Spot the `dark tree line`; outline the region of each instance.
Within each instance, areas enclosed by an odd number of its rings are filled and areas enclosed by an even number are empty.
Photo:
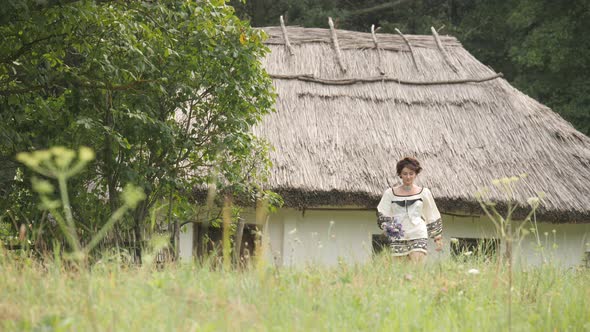
[[[590,135],[590,17],[590,2],[585,0],[562,1],[540,0],[393,0],[389,1],[379,0],[352,1],[348,0],[252,0],[242,4],[234,4],[239,16],[250,20],[254,27],[278,25],[280,15],[284,15],[287,25],[298,25],[308,27],[328,27],[327,17],[332,16],[337,28],[359,31],[369,31],[372,24],[380,27],[382,33],[395,33],[395,27],[408,34],[430,34],[430,27],[442,28],[441,34],[455,35],[476,58],[500,72],[518,89],[552,108],[586,135]]]

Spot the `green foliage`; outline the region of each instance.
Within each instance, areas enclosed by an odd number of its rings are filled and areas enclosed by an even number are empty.
[[[90,232],[103,227],[98,220],[118,209],[122,184],[137,183],[148,197],[137,206],[130,226],[141,227],[152,205],[170,195],[188,200],[193,189],[206,183],[212,170],[216,171],[219,191],[256,192],[268,168],[266,146],[250,134],[250,127],[272,109],[274,100],[270,79],[261,67],[260,60],[267,51],[262,42],[264,35],[233,16],[233,8],[220,1],[205,2],[173,0],[159,1],[14,1],[6,2],[0,13],[0,97],[0,159],[9,171],[3,171],[0,182],[7,185],[9,200],[0,202],[0,210],[15,210],[32,218],[31,188],[26,180],[15,181],[17,165],[12,159],[18,152],[42,149],[58,145],[69,147],[88,146],[96,152],[96,161],[71,184],[73,213],[77,214]],[[23,180],[31,176],[30,171],[23,171]],[[251,173],[244,174],[246,164]]]
[[[32,182],[33,189],[41,198],[41,209],[50,212],[57,222],[70,247],[71,257],[77,261],[84,262],[88,255],[104,237],[117,221],[120,221],[127,211],[136,207],[139,202],[145,199],[143,190],[130,184],[126,185],[122,193],[123,205],[116,210],[97,233],[93,235],[86,245],[82,245],[78,235],[78,227],[73,217],[67,185],[68,180],[81,172],[88,163],[93,160],[95,156],[93,151],[87,147],[81,147],[78,152],[62,147],[54,147],[48,150],[39,150],[28,153],[18,153],[17,159],[31,169],[45,177],[57,180],[61,199],[53,199],[53,194],[56,190],[50,181],[33,177]],[[63,209],[63,213],[59,210]]]

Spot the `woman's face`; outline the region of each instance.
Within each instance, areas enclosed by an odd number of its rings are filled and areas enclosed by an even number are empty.
[[[415,171],[406,167],[404,167],[401,172],[400,176],[402,180],[404,186],[412,186],[417,174]]]

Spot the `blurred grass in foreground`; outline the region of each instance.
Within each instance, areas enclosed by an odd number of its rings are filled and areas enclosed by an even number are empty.
[[[0,253],[0,331],[207,331],[228,330],[297,331],[320,330],[381,330],[494,331],[507,330],[505,275],[495,264],[480,262],[475,259],[462,262],[448,261],[417,266],[392,262],[387,256],[377,256],[372,262],[362,265],[342,265],[334,267],[314,267],[235,271],[194,264],[171,265],[159,270],[153,266],[126,268],[114,263],[98,263],[89,270],[68,273],[61,264],[48,260],[44,264],[2,249]],[[513,284],[512,329],[516,331],[590,331],[590,275],[587,269],[563,269],[545,265],[537,268],[515,268]]]

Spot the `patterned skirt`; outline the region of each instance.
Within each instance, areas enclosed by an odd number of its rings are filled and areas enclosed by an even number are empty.
[[[422,252],[427,254],[428,242],[427,238],[418,238],[420,239],[402,240],[393,240],[390,245],[391,252],[393,256],[403,256],[407,255],[411,252]]]

